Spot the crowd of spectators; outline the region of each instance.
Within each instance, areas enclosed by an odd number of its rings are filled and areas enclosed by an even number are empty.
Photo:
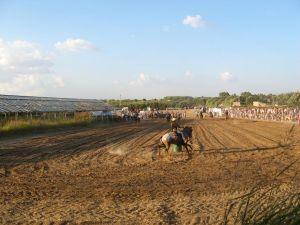
[[[256,120],[278,121],[283,121],[296,122],[300,123],[300,108],[276,107],[272,107],[274,108],[232,108],[228,109],[229,114],[231,118],[251,119]]]
[[[168,117],[173,118],[186,118],[186,111],[176,111],[172,110],[168,111],[157,110],[153,110],[151,111],[139,111],[139,117],[142,119],[148,119],[161,118],[163,119]]]

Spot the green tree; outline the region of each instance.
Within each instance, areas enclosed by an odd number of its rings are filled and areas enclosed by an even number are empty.
[[[240,96],[240,99],[241,105],[246,105],[247,106],[251,100],[251,97],[250,99],[249,97],[253,95],[249,92],[242,92]],[[247,101],[247,98],[249,98],[249,99]]]
[[[300,106],[300,93],[298,92],[294,92],[296,93],[293,93],[291,97],[288,99],[287,104],[290,106]]]
[[[229,96],[231,95],[227,92],[220,92],[219,95],[219,97],[224,97],[224,98]]]
[[[241,95],[241,97],[247,97],[252,95],[251,92],[245,91],[247,92],[242,92]]]

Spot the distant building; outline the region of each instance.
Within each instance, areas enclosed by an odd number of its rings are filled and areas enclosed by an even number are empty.
[[[267,105],[268,104],[264,103],[258,101],[254,101],[253,104],[253,106],[258,107],[266,107]]]
[[[239,107],[241,106],[241,103],[239,102],[233,102],[232,104],[233,108],[234,106]]]
[[[15,116],[16,120],[18,116],[29,117],[45,117],[50,114],[54,116],[55,118],[61,114],[65,116],[70,115],[75,117],[84,112],[88,114],[89,112],[98,111],[108,112],[113,110],[113,107],[107,104],[103,100],[91,99],[83,99],[63,98],[43,97],[27,96],[5,95],[0,95],[0,119],[3,118],[7,119],[8,117]]]

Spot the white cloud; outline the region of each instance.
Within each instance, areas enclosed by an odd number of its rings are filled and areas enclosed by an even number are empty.
[[[91,43],[85,40],[81,39],[71,39],[71,38],[62,42],[58,42],[55,44],[55,48],[62,51],[71,52],[76,52],[84,50],[97,50],[97,48]]]
[[[190,71],[186,71],[184,75],[186,77],[192,77],[192,73]]]
[[[147,79],[145,74],[143,73],[141,73],[139,77],[139,79],[142,83],[143,82]]]
[[[16,76],[9,82],[0,82],[0,93],[6,94],[10,94],[29,95],[38,95],[42,93],[41,85],[41,81],[37,75],[27,75],[25,74],[21,75],[21,74]]]
[[[51,67],[53,66],[51,54],[47,54],[41,51],[40,47],[36,44],[31,42],[20,40],[9,42],[0,39],[0,69],[4,71],[13,73],[18,74],[32,74],[51,73]]]
[[[54,87],[57,88],[61,88],[65,86],[65,84],[63,78],[58,76],[54,76],[53,79],[54,83]]]
[[[182,22],[184,25],[188,25],[194,28],[198,28],[205,27],[206,23],[202,18],[200,15],[195,15],[197,16],[186,16]]]
[[[148,76],[143,73],[141,73],[137,79],[129,82],[129,85],[134,86],[140,86],[144,85],[144,83],[150,80],[149,76]]]
[[[35,43],[23,40],[7,41],[0,39],[0,74],[4,75],[0,77],[4,77],[9,78],[4,81],[0,81],[0,92],[4,94],[36,95],[43,93],[43,85],[42,81],[40,77],[44,75],[45,77],[52,72],[53,62],[52,64],[53,55],[42,51],[39,45]]]
[[[147,85],[148,86],[165,83],[166,81],[167,80],[163,77],[159,76],[151,76],[147,75],[144,73],[140,73],[140,74],[136,80],[133,80],[128,83],[130,85],[128,86],[142,87]]]
[[[220,79],[223,81],[230,81],[234,79],[233,75],[229,72],[224,72],[220,74]]]
[[[53,76],[54,72],[52,69],[53,65],[54,54],[43,51],[39,45],[35,43],[23,40],[5,41],[0,38],[0,94],[7,94],[30,95],[42,95],[46,89],[52,87],[56,88],[65,86],[62,77]]]

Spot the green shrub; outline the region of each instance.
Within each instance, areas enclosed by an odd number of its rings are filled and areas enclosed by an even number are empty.
[[[5,122],[0,129],[0,134],[15,133],[15,132],[30,131],[41,130],[56,127],[73,126],[90,124],[93,120],[90,118],[83,118],[79,119],[39,119],[27,120],[23,119],[19,120],[10,120]]]

